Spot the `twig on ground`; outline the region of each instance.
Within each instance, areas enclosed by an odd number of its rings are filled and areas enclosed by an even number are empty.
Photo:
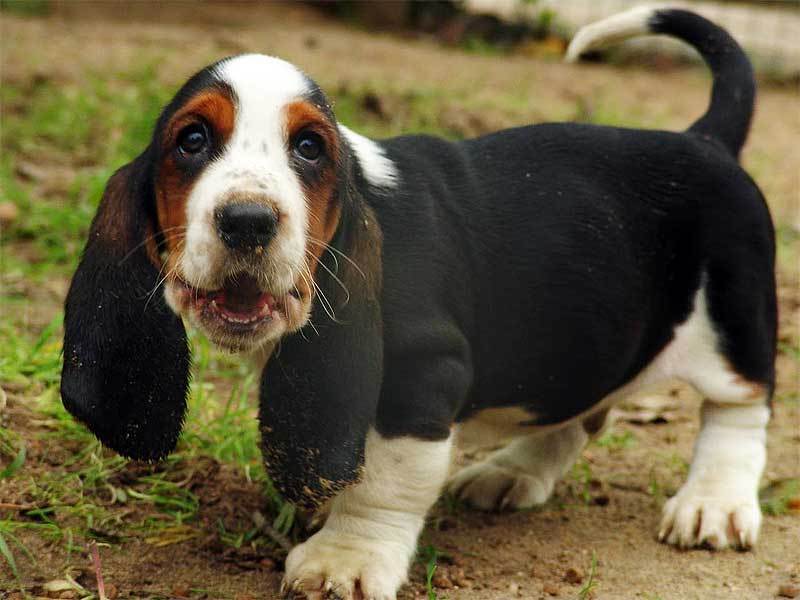
[[[265,533],[284,550],[289,553],[293,547],[293,545],[288,537],[269,524],[264,517],[259,511],[255,511],[252,516],[252,518],[257,527]]]
[[[13,510],[21,512],[35,509],[40,508],[37,504],[20,504],[0,502],[0,510]]]
[[[102,568],[98,548],[96,543],[93,539],[89,544],[90,554],[96,577],[98,590],[99,600],[108,600],[105,591],[105,587],[102,572]]]

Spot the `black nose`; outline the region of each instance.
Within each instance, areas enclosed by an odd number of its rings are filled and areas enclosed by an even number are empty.
[[[267,205],[251,203],[237,203],[225,205],[215,211],[215,220],[218,233],[224,244],[231,249],[249,249],[261,246],[267,246],[276,233],[278,219],[274,210]]]

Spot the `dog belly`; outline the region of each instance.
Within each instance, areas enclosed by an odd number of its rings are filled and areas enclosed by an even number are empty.
[[[483,449],[489,449],[501,446],[513,438],[535,432],[542,428],[530,424],[531,420],[536,416],[521,407],[507,407],[505,408],[490,408],[479,412],[459,425],[456,443],[459,449],[468,452]]]
[[[696,335],[695,331],[680,334],[658,354],[650,363],[628,382],[605,396],[582,412],[555,423],[537,424],[537,412],[518,406],[485,408],[470,415],[459,424],[456,442],[460,451],[467,453],[497,448],[518,437],[534,433],[546,433],[569,427],[577,422],[581,422],[589,435],[595,435],[605,420],[604,416],[614,405],[633,395],[650,389],[666,381],[675,380],[681,373],[688,357],[686,349]],[[535,406],[538,402],[534,401],[530,403]]]

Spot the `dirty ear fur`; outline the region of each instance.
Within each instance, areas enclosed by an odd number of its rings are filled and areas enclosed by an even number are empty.
[[[189,375],[190,357],[185,330],[181,321],[166,304],[161,289],[157,253],[152,237],[155,232],[151,161],[146,153],[115,173],[110,179],[91,227],[85,250],[66,299],[65,314],[64,363],[61,382],[62,401],[67,410],[87,425],[104,444],[127,457],[144,460],[160,460],[174,449],[183,424]]]
[[[362,475],[366,439],[369,428],[374,425],[383,377],[383,333],[380,303],[382,234],[378,223],[350,176],[344,176],[338,183],[342,213],[338,231],[329,244],[347,255],[351,261],[336,260],[334,252],[324,253],[320,259],[327,267],[316,271],[316,283],[333,305],[336,319],[331,318],[316,298],[311,316],[311,325],[281,341],[263,371],[259,414],[264,462],[273,483],[286,499],[305,508],[314,509],[347,486],[358,481]],[[340,281],[348,288],[350,294],[344,295]],[[338,271],[339,283],[330,275]]]

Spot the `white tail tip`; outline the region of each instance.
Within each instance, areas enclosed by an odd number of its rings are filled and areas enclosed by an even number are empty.
[[[576,62],[583,53],[623,41],[632,37],[650,33],[650,20],[659,8],[651,5],[637,6],[637,7],[585,26],[578,30],[568,47],[565,58],[566,62]]]

